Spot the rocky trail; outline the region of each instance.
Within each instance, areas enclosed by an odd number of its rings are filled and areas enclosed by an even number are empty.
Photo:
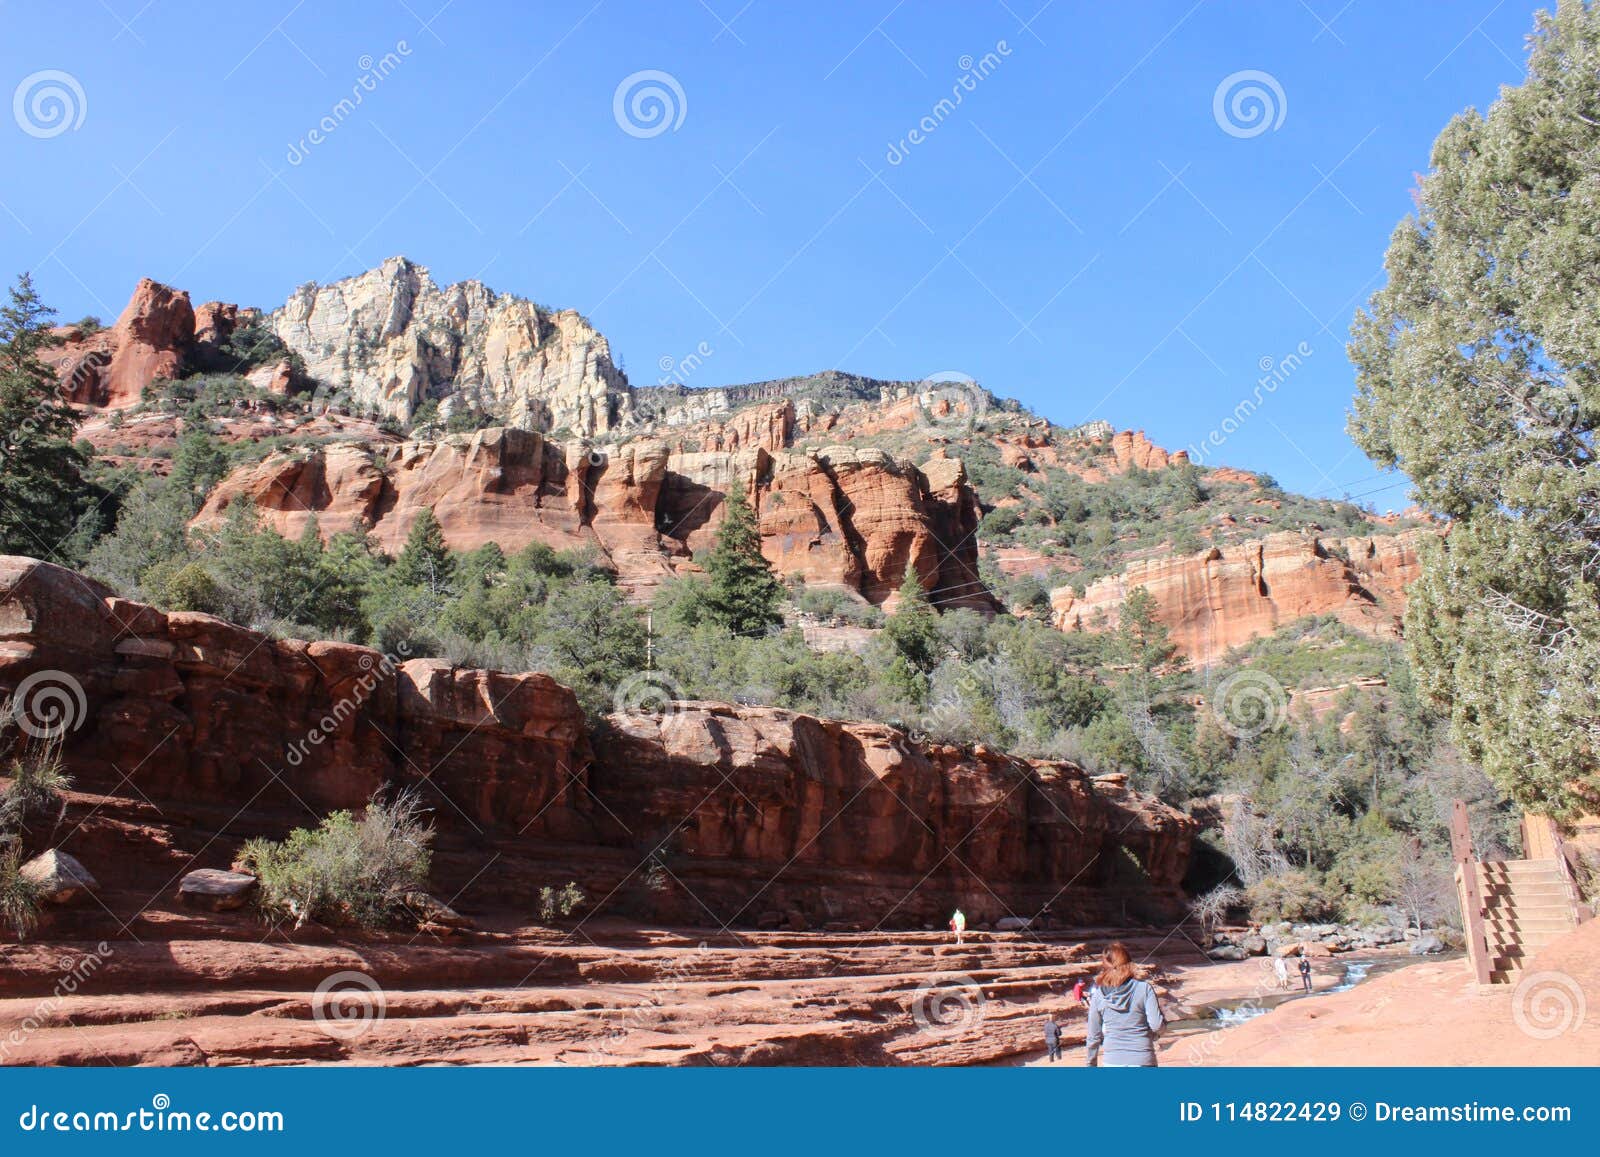
[[[7,1063],[84,1065],[348,1063],[386,1065],[461,1064],[679,1065],[690,1064],[987,1064],[1013,1062],[1036,1051],[1042,1016],[1053,1011],[1067,1025],[1067,1043],[1081,1043],[1083,1016],[1069,995],[1074,980],[1092,974],[1094,954],[1114,930],[1085,930],[1071,934],[973,933],[958,947],[947,933],[746,933],[648,928],[606,918],[564,932],[484,919],[469,943],[446,943],[427,936],[310,943],[261,926],[248,914],[144,913],[129,924],[133,937],[104,941],[54,939],[4,948],[0,982],[0,1040],[22,1038],[4,1054]],[[1127,936],[1137,952],[1186,960],[1186,942],[1147,931]],[[59,981],[75,969],[88,976],[73,994],[60,994]]]

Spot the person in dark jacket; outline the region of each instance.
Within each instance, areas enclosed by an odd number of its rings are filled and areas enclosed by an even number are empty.
[[[1060,1044],[1060,1027],[1053,1014],[1046,1018],[1044,1029],[1044,1034],[1048,1057],[1049,1061],[1053,1063],[1059,1059],[1061,1051]]]
[[[1312,974],[1312,966],[1309,957],[1302,948],[1298,965],[1303,985],[1304,991],[1309,994],[1313,991]]]
[[[1087,1064],[1092,1067],[1153,1067],[1157,1065],[1155,1042],[1165,1024],[1153,986],[1138,978],[1126,946],[1119,941],[1108,946],[1102,957],[1102,968],[1089,995],[1087,1046]]]

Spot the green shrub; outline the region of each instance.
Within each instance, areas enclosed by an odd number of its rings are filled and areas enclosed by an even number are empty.
[[[72,788],[72,780],[65,772],[58,743],[27,744],[12,758],[6,772],[11,784],[0,798],[0,840],[9,834],[21,834],[34,820],[54,813],[52,822],[58,822],[65,806],[64,793]],[[0,718],[12,718],[11,703],[0,704]]]
[[[423,820],[423,809],[414,793],[402,792],[389,801],[381,791],[374,795],[359,819],[346,810],[332,813],[315,829],[296,829],[282,842],[256,838],[245,845],[240,856],[243,866],[260,879],[260,908],[271,919],[293,919],[297,928],[310,920],[329,925],[351,924],[368,929],[391,925],[402,910],[405,894],[426,889],[431,857],[432,827]]]
[[[22,860],[20,849],[13,845],[0,852],[0,923],[9,926],[20,942],[36,926],[40,897],[38,887],[21,875]]]
[[[1339,915],[1343,898],[1335,888],[1331,888],[1313,873],[1306,871],[1288,871],[1266,877],[1253,884],[1246,892],[1252,919],[1258,922],[1273,922],[1283,920],[1297,922],[1316,922],[1334,919]]]
[[[543,923],[550,923],[559,918],[565,918],[578,909],[586,901],[586,895],[576,883],[570,881],[559,890],[546,886],[540,888],[539,911],[540,918]]]

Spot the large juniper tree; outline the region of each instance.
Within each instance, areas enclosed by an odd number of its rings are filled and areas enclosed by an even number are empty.
[[[1417,210],[1395,229],[1386,258],[1388,283],[1356,318],[1350,352],[1359,374],[1351,434],[1377,462],[1409,473],[1421,504],[1452,522],[1448,537],[1428,544],[1407,613],[1407,639],[1425,688],[1450,711],[1453,733],[1466,752],[1527,807],[1559,815],[1594,805],[1600,782],[1600,475],[1595,466],[1595,430],[1600,418],[1600,13],[1576,0],[1537,17],[1524,84],[1505,88],[1485,114],[1470,110],[1455,117],[1439,137],[1415,198]]]
[[[40,360],[39,353],[56,342],[49,323],[54,311],[42,304],[26,273],[10,291],[9,302],[0,308],[0,553],[29,555],[58,562],[74,562],[83,545],[82,521],[94,508],[94,489],[84,478],[88,456],[72,443],[77,418],[63,400],[56,375]]]

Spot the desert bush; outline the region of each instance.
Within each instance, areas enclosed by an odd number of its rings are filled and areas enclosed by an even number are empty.
[[[53,814],[51,823],[58,822],[65,807],[64,793],[71,789],[72,779],[66,774],[58,743],[36,742],[24,745],[11,759],[5,772],[11,783],[0,798],[0,837],[24,832],[33,821]],[[11,703],[0,704],[0,718],[12,719]]]
[[[557,919],[569,916],[585,902],[587,896],[576,883],[570,881],[558,890],[548,886],[541,887],[539,901],[539,914],[542,922],[550,923]]]
[[[260,879],[260,908],[271,919],[292,919],[297,928],[310,920],[332,925],[351,924],[370,929],[393,923],[407,893],[427,890],[433,831],[414,792],[402,792],[390,799],[381,791],[372,797],[360,818],[345,810],[328,815],[316,829],[296,829],[284,841],[250,840],[241,851],[241,864]]]
[[[0,850],[0,924],[9,926],[20,942],[36,925],[40,899],[38,887],[21,875],[22,858],[19,847],[12,845]]]

